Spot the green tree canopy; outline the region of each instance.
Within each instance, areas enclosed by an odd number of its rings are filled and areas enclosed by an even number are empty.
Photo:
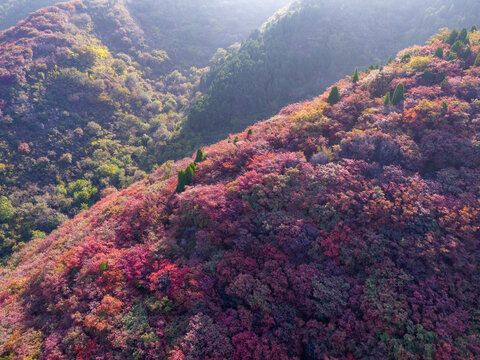
[[[338,86],[333,86],[328,97],[327,102],[332,105],[337,104],[340,98]]]
[[[401,83],[399,83],[396,88],[393,95],[392,102],[393,105],[397,105],[399,103],[404,100],[404,90],[405,92],[404,85]]]

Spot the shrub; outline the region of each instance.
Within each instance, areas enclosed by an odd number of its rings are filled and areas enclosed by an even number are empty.
[[[412,58],[411,59],[407,65],[407,67],[408,67],[416,71],[422,71],[429,65],[431,61],[429,57],[416,56]]]

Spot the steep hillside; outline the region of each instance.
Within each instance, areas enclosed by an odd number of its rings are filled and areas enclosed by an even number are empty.
[[[390,0],[301,0],[295,2],[287,9],[277,14],[259,31],[254,33],[239,47],[232,48],[223,54],[218,54],[217,60],[202,80],[200,88],[202,92],[189,115],[190,124],[196,131],[203,131],[208,139],[226,136],[229,132],[238,131],[256,120],[271,116],[287,104],[309,98],[323,91],[327,86],[353,71],[355,66],[365,69],[371,65],[382,64],[401,49],[412,44],[424,44],[428,37],[442,27],[460,26],[469,28],[479,20],[480,4],[477,0],[427,0],[423,1],[409,0],[404,1]]]
[[[39,11],[9,30],[0,33],[0,168],[3,204],[13,204],[14,214],[0,223],[0,256],[8,254],[15,245],[52,230],[66,217],[99,199],[101,190],[110,186],[121,187],[141,178],[156,162],[147,149],[171,137],[192,94],[193,85],[198,79],[198,71],[194,69],[184,75],[172,68],[164,51],[141,49],[142,32],[129,17],[117,13],[118,8],[112,8],[98,1],[73,1]]]
[[[191,159],[165,164],[156,173],[120,192],[114,192],[43,240],[35,240],[15,254],[0,276],[0,353],[3,359],[323,359],[478,359],[480,355],[480,156],[480,56],[480,32],[470,33],[468,46],[464,34],[441,34],[431,45],[403,50],[392,64],[343,80],[313,101],[286,107],[277,115],[202,151],[193,165]]]
[[[189,66],[203,67],[209,65],[209,61],[218,48],[227,47],[246,38],[256,28],[278,10],[288,4],[291,0],[264,0],[260,1],[246,0],[212,0],[208,1],[188,0],[167,1],[149,0],[129,0],[126,5],[144,31],[148,41],[151,45],[165,49],[174,62]]]
[[[177,64],[200,67],[206,66],[211,57],[219,47],[226,47],[247,37],[251,31],[259,26],[275,12],[290,2],[289,0],[265,0],[258,2],[251,0],[212,0],[208,1],[186,0],[169,1],[147,0],[96,0],[91,2],[116,7],[115,13],[133,17],[136,24],[144,30],[145,39],[151,47],[165,49]],[[7,29],[26,17],[30,13],[40,9],[64,1],[56,0],[0,0],[0,30]],[[107,17],[104,12],[99,14],[107,24],[116,22],[115,18]]]
[[[1,202],[12,214],[0,221],[0,260],[32,238],[45,236],[69,216],[94,203],[105,193],[122,188],[142,178],[164,159],[179,153],[183,155],[182,144],[176,145],[176,138],[184,121],[184,114],[193,96],[202,71],[190,65],[203,65],[206,56],[211,57],[219,46],[246,33],[248,25],[257,26],[268,16],[260,14],[275,5],[268,1],[254,14],[241,13],[240,19],[249,19],[241,28],[230,27],[233,20],[222,17],[222,13],[235,9],[235,2],[209,2],[208,12],[195,12],[195,6],[180,2],[159,2],[152,4],[145,0],[131,4],[133,16],[123,1],[75,0],[37,11],[14,27],[0,33],[0,170]],[[226,39],[207,38],[199,47],[200,54],[191,54],[189,32],[202,37],[202,31],[209,33],[216,29],[227,29],[221,33],[228,34]],[[168,29],[169,43],[154,31],[147,32],[154,18],[158,24],[156,30]],[[182,57],[173,50],[181,44],[186,49],[189,61],[188,68]],[[167,24],[182,18],[182,33]],[[24,3],[11,1],[3,5],[14,9]],[[211,22],[211,27],[203,27],[204,22]]]

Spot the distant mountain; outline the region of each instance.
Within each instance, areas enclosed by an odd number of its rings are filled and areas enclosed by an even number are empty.
[[[85,4],[99,3],[102,7],[109,6],[114,7],[107,16],[105,12],[100,12],[97,25],[103,21],[107,24],[114,24],[119,20],[115,17],[133,16],[135,22],[144,32],[145,39],[150,46],[167,51],[173,61],[188,66],[204,67],[218,48],[227,47],[246,38],[252,30],[257,28],[275,12],[290,2],[290,0],[264,0],[257,2],[250,0],[212,0],[208,1],[184,0],[84,0]],[[0,30],[7,29],[26,17],[32,12],[63,1],[57,0],[0,0]]]
[[[351,360],[384,359],[480,359],[480,156],[480,31],[440,33],[428,46],[415,46],[401,51],[391,64],[341,80],[313,101],[290,105],[274,116],[197,153],[195,157],[163,165],[156,173],[120,192],[114,192],[44,239],[36,239],[14,254],[0,274],[0,355],[5,359],[328,359]],[[0,219],[8,219],[9,207],[2,204]],[[73,9],[57,10],[61,19]]]
[[[233,47],[226,52],[218,55],[209,72],[203,76],[200,88],[201,93],[189,114],[190,125],[197,131],[203,131],[207,139],[224,136],[233,131],[237,131],[259,119],[269,117],[289,103],[307,99],[322,91],[331,83],[337,81],[347,73],[353,73],[355,65],[364,70],[371,65],[384,64],[389,57],[405,47],[415,43],[423,45],[430,35],[440,28],[457,26],[469,28],[478,21],[480,2],[473,0],[428,0],[424,1],[408,0],[404,1],[390,0],[299,0],[277,14],[258,31],[253,33],[240,47]]]
[[[174,141],[184,120],[184,113],[195,93],[194,89],[203,70],[198,69],[213,55],[218,47],[227,45],[261,24],[275,8],[273,1],[266,2],[250,16],[245,2],[227,1],[210,1],[207,5],[178,1],[152,2],[138,1],[127,6],[123,1],[74,0],[39,10],[0,34],[0,202],[14,211],[8,220],[0,220],[0,260],[34,237],[43,237],[70,216],[91,205],[105,194],[140,179],[168,155],[163,155],[166,144],[174,143],[169,149],[172,154],[182,153],[181,144],[176,147]],[[26,4],[20,0],[4,3],[0,15],[21,7],[24,11],[45,4],[40,2]],[[222,15],[236,9],[241,3],[246,7],[236,14],[246,22],[238,27],[233,18]],[[193,52],[191,47],[202,34],[209,35]],[[226,38],[216,38],[210,35],[217,30]],[[182,47],[186,52],[175,51],[175,47]],[[178,28],[171,25],[178,21]],[[161,37],[158,32],[169,34]]]
[[[53,5],[60,1],[54,0],[0,0],[0,30],[3,30],[15,25],[19,21],[25,18],[30,13],[45,7]]]
[[[211,0],[207,1],[189,0],[141,0],[130,0],[125,4],[144,32],[148,41],[152,46],[166,50],[174,62],[197,67],[209,66],[209,61],[218,48],[225,48],[248,37],[252,30],[256,29],[274,13],[291,2],[288,0],[264,0],[260,1],[244,0]]]

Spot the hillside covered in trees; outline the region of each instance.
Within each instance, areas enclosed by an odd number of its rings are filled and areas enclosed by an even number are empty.
[[[238,131],[257,120],[271,116],[290,103],[311,98],[352,71],[357,66],[362,69],[384,63],[401,49],[414,44],[424,44],[431,34],[444,27],[468,27],[478,22],[480,2],[473,0],[404,0],[299,0],[293,2],[289,8],[282,10],[259,30],[255,32],[238,47],[234,47],[222,53],[218,53],[208,73],[204,74],[200,88],[201,92],[189,114],[189,121],[192,128],[203,133],[208,140],[226,136],[229,132]]]
[[[473,360],[480,358],[480,100],[480,32],[474,30],[439,33],[428,46],[403,49],[390,64],[343,79],[312,101],[290,105],[276,115],[197,153],[194,159],[166,163],[154,174],[120,192],[113,192],[44,239],[36,239],[14,254],[7,266],[0,270],[0,356],[4,359],[271,359],[333,359],[346,360],[379,359]]]
[[[122,1],[75,0],[39,10],[15,26],[0,33],[0,198],[0,211],[9,215],[0,216],[0,260],[32,238],[45,236],[70,216],[91,205],[102,196],[142,178],[158,164],[160,156],[168,157],[164,149],[167,144],[174,143],[184,121],[184,114],[195,92],[202,71],[192,65],[202,64],[213,55],[218,47],[228,45],[261,24],[275,8],[273,2],[267,2],[250,16],[245,11],[238,14],[238,20],[246,19],[244,26],[236,27],[233,18],[225,18],[224,13],[234,11],[239,4],[235,1],[210,1],[205,9],[197,2],[156,2],[126,3]],[[47,3],[18,1],[0,2],[0,18],[20,9],[29,10]],[[196,37],[214,30],[221,30],[225,38],[209,38],[194,51],[190,47]],[[180,32],[169,23],[185,17],[191,26]],[[155,30],[146,31],[155,18],[158,32],[168,31],[168,43],[164,37],[157,38]],[[181,43],[187,54],[176,54],[175,49]],[[182,152],[172,145],[173,154]]]
[[[406,19],[412,8],[412,2],[394,4],[371,0],[368,5],[358,1],[348,2],[311,0],[297,1],[278,13],[240,45],[230,45],[244,37],[288,1],[216,0],[205,2],[193,0],[172,1],[72,0],[56,6],[42,9],[0,34],[0,204],[9,215],[0,220],[0,262],[31,239],[45,236],[68,218],[87,208],[104,196],[142,178],[167,160],[182,158],[197,148],[241,129],[254,120],[274,113],[286,104],[318,93],[356,66],[380,61],[411,40],[427,38],[427,33],[447,24],[465,24],[478,8],[477,3],[470,1],[430,0],[417,6],[416,17]],[[8,27],[29,11],[47,4],[47,1],[0,0],[0,28]],[[211,57],[211,69],[203,68]]]

